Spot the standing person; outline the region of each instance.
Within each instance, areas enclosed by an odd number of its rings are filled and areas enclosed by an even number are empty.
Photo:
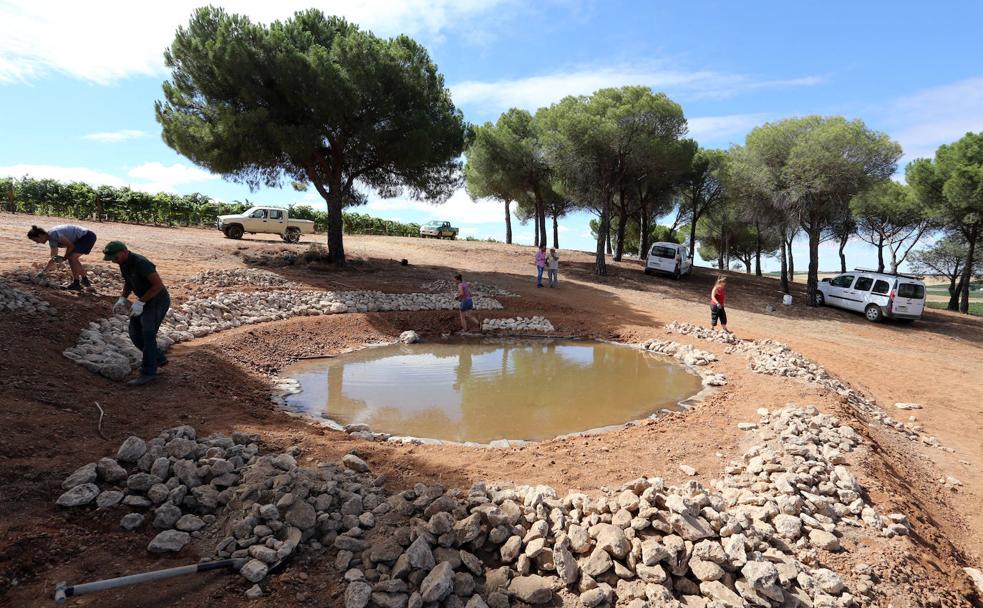
[[[473,312],[474,306],[471,292],[469,284],[464,282],[461,273],[456,273],[454,278],[458,286],[458,290],[455,299],[460,302],[460,319],[462,328],[462,332],[466,332],[471,321],[475,323],[476,329],[481,330],[481,325],[477,318],[475,318]]]
[[[550,288],[555,288],[557,285],[557,279],[559,256],[554,248],[550,248],[547,261],[548,265],[548,282]]]
[[[727,329],[727,318],[725,309],[726,289],[726,277],[719,275],[711,291],[710,304],[711,302],[711,329],[715,329],[718,321],[720,321],[723,331],[730,333]]]
[[[546,264],[546,246],[543,245],[536,251],[535,262],[537,269],[537,288],[542,288],[542,277]]]
[[[137,300],[130,307],[128,332],[132,342],[143,354],[139,377],[129,381],[128,385],[137,386],[147,384],[156,378],[157,368],[167,364],[167,359],[158,347],[157,340],[158,331],[170,306],[169,294],[156,270],[155,265],[143,256],[129,251],[122,241],[110,241],[103,250],[104,259],[119,265],[124,282],[122,294],[113,307],[114,313],[121,314],[125,311],[128,297],[131,292],[137,296]]]
[[[38,275],[39,277],[50,271],[56,264],[64,259],[68,260],[72,275],[72,283],[64,288],[81,292],[82,286],[91,287],[86,271],[80,261],[80,256],[90,253],[97,240],[96,233],[77,225],[65,224],[58,225],[47,231],[37,226],[33,226],[27,234],[28,238],[39,244],[49,243],[51,255],[49,262]],[[65,256],[59,256],[58,249],[65,247]]]

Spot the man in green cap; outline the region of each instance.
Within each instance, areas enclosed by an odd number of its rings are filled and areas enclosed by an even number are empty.
[[[143,256],[129,251],[122,241],[111,241],[103,249],[104,260],[113,262],[119,265],[124,282],[122,294],[113,307],[113,312],[117,314],[125,314],[129,293],[134,293],[138,299],[130,306],[128,332],[132,342],[143,354],[139,377],[129,381],[128,385],[137,386],[151,382],[156,378],[157,368],[167,364],[167,359],[157,346],[157,333],[170,306],[169,295],[153,263]]]

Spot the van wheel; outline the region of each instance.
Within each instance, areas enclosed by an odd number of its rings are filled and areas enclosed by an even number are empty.
[[[243,227],[237,224],[233,224],[226,229],[225,233],[228,238],[236,240],[242,238],[244,231]]]
[[[824,296],[822,292],[817,291],[815,295],[815,300],[816,306],[825,306],[825,300]]]
[[[299,229],[295,228],[288,228],[286,232],[284,233],[283,238],[286,242],[291,243],[295,243],[299,242],[301,234]]]
[[[879,306],[872,304],[867,306],[865,310],[865,316],[869,321],[874,322],[880,322],[883,318],[883,314]]]
[[[644,274],[647,275],[651,275],[652,273],[651,271],[647,266],[644,270]]]

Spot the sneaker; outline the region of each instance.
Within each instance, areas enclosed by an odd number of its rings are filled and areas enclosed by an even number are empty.
[[[88,277],[81,277],[80,280],[82,286],[87,287],[91,287],[91,283]]]
[[[153,382],[156,378],[156,376],[147,376],[141,374],[140,376],[127,382],[128,386],[141,386]]]
[[[64,289],[72,291],[80,291],[83,289],[82,288],[78,280],[77,280],[64,287]]]

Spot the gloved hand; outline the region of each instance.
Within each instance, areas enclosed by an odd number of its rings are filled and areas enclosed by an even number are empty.
[[[52,261],[53,261],[57,263],[61,263],[65,261],[65,257],[58,255],[51,257]]]
[[[126,310],[127,299],[120,296],[114,304],[112,310],[114,314],[125,314]]]
[[[130,314],[131,317],[136,317],[142,314],[144,307],[144,302],[137,300],[131,305]]]
[[[46,273],[42,270],[35,275],[35,280],[40,280],[46,277]]]

